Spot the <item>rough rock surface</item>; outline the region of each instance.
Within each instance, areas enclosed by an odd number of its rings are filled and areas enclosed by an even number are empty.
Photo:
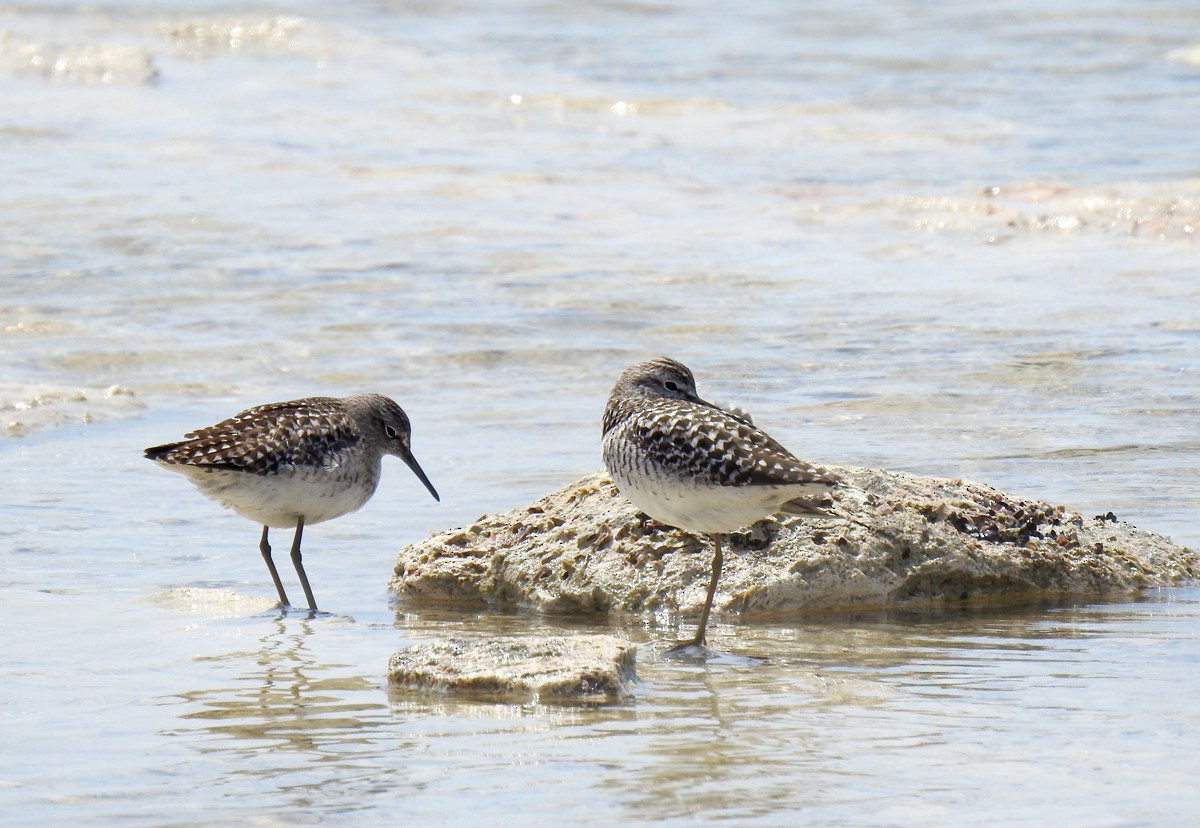
[[[1200,556],[1160,535],[1105,517],[1084,516],[1066,507],[1017,498],[985,485],[860,468],[832,467],[867,495],[844,495],[837,507],[852,518],[833,522],[772,517],[728,538],[725,565],[714,607],[714,612],[767,613],[825,608],[881,608],[905,604],[963,601],[1014,602],[1040,598],[1128,594],[1147,587],[1200,580]],[[518,605],[549,613],[697,613],[703,603],[711,561],[711,545],[703,538],[650,522],[619,495],[606,475],[593,473],[521,509],[484,516],[468,527],[440,533],[400,550],[391,587],[401,598],[473,605]]]
[[[394,653],[389,665],[388,677],[392,687],[426,694],[430,691],[513,702],[606,703],[618,701],[628,696],[630,686],[635,680],[636,647],[628,642],[606,635],[578,635],[567,637],[504,637],[487,640],[452,639],[417,646]]]

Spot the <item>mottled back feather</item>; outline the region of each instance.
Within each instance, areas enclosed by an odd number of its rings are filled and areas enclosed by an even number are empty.
[[[328,467],[345,451],[357,445],[362,439],[337,398],[312,397],[293,401],[256,406],[216,424],[188,433],[185,440],[146,449],[145,457],[164,463],[238,471],[261,475],[275,474],[280,468],[288,466]]]
[[[640,457],[626,461],[634,464],[647,463],[671,475],[712,485],[741,486],[802,484],[836,486],[842,478],[827,470],[799,459],[771,437],[745,419],[702,400],[696,394],[692,373],[683,365],[666,357],[630,367],[621,375],[608,400],[603,421],[606,444],[636,448]]]

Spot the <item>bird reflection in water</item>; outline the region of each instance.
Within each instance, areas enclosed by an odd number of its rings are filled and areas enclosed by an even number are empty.
[[[325,663],[310,652],[308,645],[314,626],[314,619],[284,615],[272,620],[272,630],[261,638],[259,648],[196,658],[212,664],[215,672],[232,676],[223,686],[183,692],[177,696],[189,709],[178,717],[188,724],[170,735],[194,736],[198,729],[237,740],[235,744],[207,741],[197,744],[201,751],[232,751],[249,754],[297,751],[348,759],[348,742],[371,751],[366,733],[390,717],[378,679],[347,671],[346,665]]]

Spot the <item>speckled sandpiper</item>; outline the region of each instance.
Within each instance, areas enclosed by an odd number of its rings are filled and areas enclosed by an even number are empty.
[[[639,509],[661,523],[711,537],[714,547],[711,577],[697,632],[692,639],[680,643],[675,650],[704,646],[707,623],[723,563],[719,534],[736,531],[774,513],[830,518],[837,516],[826,508],[830,491],[843,483],[837,474],[799,459],[757,427],[743,414],[727,411],[698,397],[692,372],[674,359],[660,358],[628,367],[619,377],[610,394],[604,414],[602,452],[605,463],[619,491]]]
[[[311,611],[318,609],[302,563],[301,542],[304,526],[326,521],[357,510],[371,498],[380,480],[382,455],[391,454],[404,460],[437,501],[439,496],[410,449],[411,425],[406,413],[392,400],[380,394],[363,394],[340,398],[318,397],[261,405],[241,412],[217,424],[188,433],[185,440],[145,449],[145,457],[187,476],[204,494],[263,526],[259,547],[284,607],[290,604],[272,558],[268,537],[269,527],[296,527],[290,554]]]

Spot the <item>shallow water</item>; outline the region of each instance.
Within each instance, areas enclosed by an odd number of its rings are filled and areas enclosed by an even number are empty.
[[[703,395],[744,406],[783,443],[809,459],[968,477],[1200,543],[1200,284],[1196,278],[1200,183],[1194,137],[1200,111],[1200,12],[1183,4],[965,3],[946,11],[896,3],[847,10],[840,4],[597,3],[358,3],[238,7],[113,3],[81,9],[47,4],[0,8],[0,216],[0,340],[6,369],[0,376],[0,667],[0,823],[163,825],[622,822],[869,825],[960,824],[1171,825],[1197,808],[1200,591],[1184,586],[1121,602],[753,624],[718,618],[712,643],[734,655],[703,665],[662,660],[657,643],[679,634],[672,619],[544,619],[512,612],[434,612],[390,605],[385,587],[397,546],[491,510],[516,507],[599,466],[598,415],[614,375],[633,360],[668,352],[694,368]],[[361,389],[394,395],[414,419],[414,449],[444,499],[436,504],[398,462],[364,511],[306,532],[306,566],[326,617],[273,611],[255,529],[141,459],[139,450],[262,401]],[[641,643],[636,700],[608,709],[470,704],[389,696],[382,677],[394,649],[442,635],[612,630]]]

